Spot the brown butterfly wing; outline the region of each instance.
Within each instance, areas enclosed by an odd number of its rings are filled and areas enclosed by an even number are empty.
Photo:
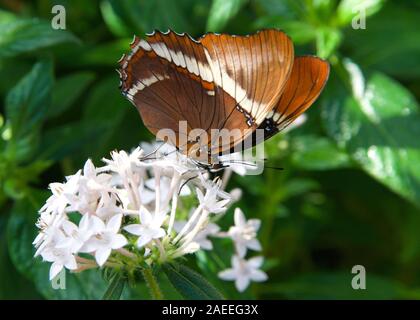
[[[277,104],[269,114],[259,128],[265,130],[264,138],[267,139],[283,129],[291,123],[312,105],[318,97],[326,84],[329,74],[329,63],[317,57],[309,56],[295,57],[291,75],[287,82],[284,90]]]
[[[263,30],[253,35],[247,36],[237,36],[210,34],[206,35],[199,40],[206,48],[207,59],[213,74],[216,92],[223,91],[235,100],[236,104],[224,104],[222,108],[223,115],[216,127],[220,129],[225,128],[229,130],[240,129],[244,134],[233,142],[230,146],[226,145],[219,146],[219,153],[228,150],[235,144],[239,143],[260,125],[278,100],[292,69],[294,54],[293,45],[291,41],[283,32],[275,30]]]
[[[173,32],[165,33],[155,32],[145,40],[136,38],[131,46],[132,50],[130,54],[122,59],[120,70],[122,81],[121,89],[123,93],[138,109],[145,125],[156,136],[161,129],[169,129],[176,133],[176,138],[168,141],[183,151],[187,148],[187,135],[193,128],[204,128],[211,127],[210,117],[203,117],[204,110],[214,109],[214,107],[223,96],[217,96],[208,94],[214,92],[213,78],[207,63],[203,46],[185,35],[178,35]],[[180,121],[185,121],[187,125],[186,132],[180,131],[179,125]]]
[[[281,31],[267,30],[252,36],[242,37],[207,35],[198,42],[185,35],[179,35],[173,32],[163,33],[157,32],[142,40],[136,38],[132,45],[132,52],[122,59],[120,70],[122,82],[121,89],[126,96],[138,109],[145,125],[155,135],[162,129],[170,129],[178,135],[169,142],[186,152],[191,146],[186,137],[194,128],[200,128],[207,132],[210,138],[212,129],[239,129],[249,133],[255,130],[278,98],[291,69],[293,57],[293,47],[290,40]],[[216,154],[222,151],[229,151],[230,147],[244,139],[242,135],[221,146],[214,139],[205,145]],[[187,121],[187,134],[179,131],[179,121]],[[271,81],[272,77],[279,79],[275,86]],[[203,142],[198,142],[200,149]]]

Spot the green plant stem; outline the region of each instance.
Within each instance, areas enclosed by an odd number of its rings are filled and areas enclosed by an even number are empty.
[[[154,275],[153,274],[151,269],[142,268],[142,274],[149,289],[152,299],[157,300],[163,300],[163,295],[161,291],[158,283]]]

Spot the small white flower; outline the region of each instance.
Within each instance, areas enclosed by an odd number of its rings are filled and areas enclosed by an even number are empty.
[[[197,194],[200,204],[207,212],[212,213],[222,213],[226,211],[226,205],[230,202],[230,198],[219,200],[219,197],[221,193],[219,184],[213,184],[206,189],[205,196],[200,189],[196,189]]]
[[[51,281],[64,267],[70,270],[75,270],[78,266],[75,257],[71,251],[70,247],[57,248],[53,242],[52,242],[42,251],[41,255],[44,260],[53,263],[51,264],[49,277]],[[65,240],[65,237],[62,233],[59,237],[58,234],[55,242],[58,243]]]
[[[77,253],[91,237],[95,233],[100,231],[96,224],[95,226],[93,219],[87,214],[82,217],[79,223],[79,226],[77,226],[73,223],[71,221],[67,220],[62,223],[62,229],[66,236],[65,240],[60,241],[56,246],[58,248],[69,248],[72,253]]]
[[[44,249],[48,245],[53,242],[62,234],[61,229],[63,223],[66,219],[66,216],[61,214],[56,214],[45,212],[41,212],[41,215],[36,225],[40,229],[40,233],[37,236],[33,242],[34,245],[37,249],[35,253],[35,257],[39,255]]]
[[[211,181],[209,172],[168,144],[149,146],[151,153],[137,148],[130,153],[123,151],[111,152],[111,159],[103,159],[105,166],[95,167],[91,160],[87,160],[83,168],[74,175],[67,177],[65,183],[54,183],[50,185],[52,195],[41,209],[37,226],[40,232],[33,243],[36,249],[36,255],[41,255],[44,260],[51,262],[50,279],[54,277],[64,268],[80,271],[105,265],[117,268],[125,263],[116,259],[120,255],[110,256],[114,250],[131,259],[143,259],[147,256],[147,263],[160,263],[195,252],[200,249],[211,250],[213,246],[210,236],[222,236],[219,226],[213,223],[211,214],[223,213],[235,201],[239,200],[241,192],[238,188],[230,193],[223,190],[225,185],[221,180]],[[236,254],[232,269],[221,272],[221,277],[237,280],[242,291],[251,281],[262,281],[265,275],[262,271],[257,270],[261,263],[239,259],[245,255],[247,249],[260,250],[259,242],[254,238],[259,226],[259,220],[246,220],[242,213],[235,212],[235,226],[222,234],[235,240]],[[121,233],[122,229],[136,236],[136,244],[141,250],[132,250],[131,246],[124,247],[129,242]],[[189,218],[186,222],[177,221],[180,208],[184,210],[193,209]],[[183,195],[195,196],[199,203],[195,209],[191,208],[193,202],[185,199]],[[133,218],[139,216],[139,222],[129,225],[123,223]],[[225,171],[223,177],[227,181],[234,168]],[[77,225],[72,222],[74,215],[79,215],[80,221]],[[197,192],[192,194],[191,187],[197,187]],[[151,253],[159,250],[159,257]]]
[[[258,282],[263,282],[268,278],[265,272],[259,270],[263,263],[263,257],[254,257],[248,260],[243,259],[235,255],[232,258],[232,268],[219,272],[218,276],[223,280],[231,281],[235,281],[235,286],[239,292],[243,292],[249,285],[251,281]]]
[[[154,239],[158,239],[164,237],[166,233],[164,229],[161,226],[166,217],[166,214],[153,215],[144,207],[142,207],[139,212],[140,224],[132,224],[125,227],[123,229],[132,234],[139,236],[137,241],[137,245],[139,248],[144,246]]]
[[[260,243],[256,237],[257,232],[260,227],[260,219],[250,219],[247,221],[241,209],[236,207],[234,214],[235,225],[229,228],[228,234],[234,242],[237,252],[240,257],[244,257],[248,248],[253,250],[260,251],[261,247]]]
[[[81,180],[83,181],[83,185],[87,186],[88,191],[94,190],[99,191],[101,191],[108,188],[108,184],[111,179],[111,175],[102,173],[98,174],[96,169],[91,160],[89,159],[88,159],[85,164],[83,170],[83,175]]]
[[[95,230],[95,234],[90,238],[80,250],[82,252],[94,252],[96,261],[99,266],[102,266],[107,260],[113,249],[119,249],[123,247],[127,244],[127,239],[122,235],[118,233],[120,229],[122,217],[122,213],[114,216],[105,224],[99,217],[91,216],[93,228]]]
[[[114,172],[119,174],[122,179],[129,178],[133,176],[137,166],[141,166],[140,158],[144,155],[143,151],[138,147],[129,154],[124,151],[118,151],[120,152],[115,151],[111,152],[111,156],[112,160],[106,159],[104,158],[103,160],[106,164],[106,166],[102,167],[101,170],[106,170]]]
[[[38,211],[59,214],[64,213],[64,210],[69,203],[69,196],[76,194],[78,190],[80,181],[81,171],[78,171],[77,173],[71,176],[66,177],[67,182],[63,183],[52,183],[48,186],[53,194],[47,199],[46,204]]]
[[[192,240],[193,241],[199,245],[200,249],[208,250],[212,250],[213,249],[213,245],[210,239],[208,239],[209,236],[213,236],[217,234],[220,230],[219,226],[213,223],[208,223],[203,229],[198,232]],[[174,225],[174,230],[178,232],[182,230],[186,223],[186,221],[177,221]],[[189,231],[191,230],[187,230],[187,232]]]
[[[115,194],[104,193],[101,198],[97,206],[96,213],[97,216],[104,220],[110,219],[113,216],[119,213],[121,213],[122,209],[117,204],[117,199]]]

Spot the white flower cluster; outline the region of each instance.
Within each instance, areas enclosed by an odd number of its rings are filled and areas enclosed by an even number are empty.
[[[206,171],[168,145],[155,146],[146,144],[142,148],[137,148],[128,155],[125,151],[111,152],[111,159],[103,159],[105,166],[95,167],[91,160],[86,161],[83,169],[68,177],[64,183],[50,183],[52,194],[40,211],[40,217],[37,223],[40,232],[33,243],[36,249],[35,256],[41,256],[44,260],[52,263],[49,276],[51,280],[64,268],[77,272],[96,267],[126,267],[130,265],[137,267],[142,264],[164,263],[201,249],[211,250],[213,246],[208,236],[230,237],[235,243],[236,252],[232,260],[233,267],[220,273],[221,278],[227,280],[236,280],[236,286],[241,292],[247,287],[250,281],[265,281],[266,274],[259,270],[263,260],[259,257],[245,260],[246,249],[261,250],[260,244],[255,236],[260,224],[259,220],[246,220],[239,208],[235,212],[235,225],[230,228],[228,232],[220,232],[219,226],[211,222],[213,217],[222,213],[238,198],[239,190],[234,190],[230,193],[223,191],[221,179],[211,180]],[[193,208],[186,206],[192,201],[182,201],[192,197],[197,206]]]

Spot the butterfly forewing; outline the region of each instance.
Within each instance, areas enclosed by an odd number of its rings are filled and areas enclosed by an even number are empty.
[[[171,142],[183,151],[188,151],[191,143],[197,145],[201,148],[204,140],[208,150],[218,154],[224,151],[229,151],[232,146],[240,142],[259,126],[280,96],[293,64],[293,46],[289,38],[282,31],[266,30],[251,36],[235,36],[208,34],[197,42],[187,35],[180,35],[173,32],[163,33],[157,32],[142,40],[136,38],[132,45],[132,52],[122,59],[120,71],[122,75],[122,91],[133,104],[137,107],[146,126],[156,135],[160,129],[170,129],[178,135]],[[212,134],[213,129],[239,130],[242,134],[230,137],[227,143],[218,141],[219,136]],[[190,131],[199,128],[208,133],[208,138],[192,140],[180,139],[182,135],[189,135]],[[187,121],[187,132],[180,132],[179,125],[180,121]],[[274,77],[277,81],[271,81]]]
[[[238,128],[244,130],[256,127],[261,123],[277,101],[281,94],[285,83],[292,69],[294,55],[292,42],[284,33],[276,30],[263,30],[253,35],[247,36],[237,36],[210,34],[206,35],[199,40],[206,48],[207,59],[213,74],[215,86],[220,88],[235,100],[236,105],[223,105],[223,117],[219,126],[228,129]],[[242,112],[242,117],[238,114]]]

